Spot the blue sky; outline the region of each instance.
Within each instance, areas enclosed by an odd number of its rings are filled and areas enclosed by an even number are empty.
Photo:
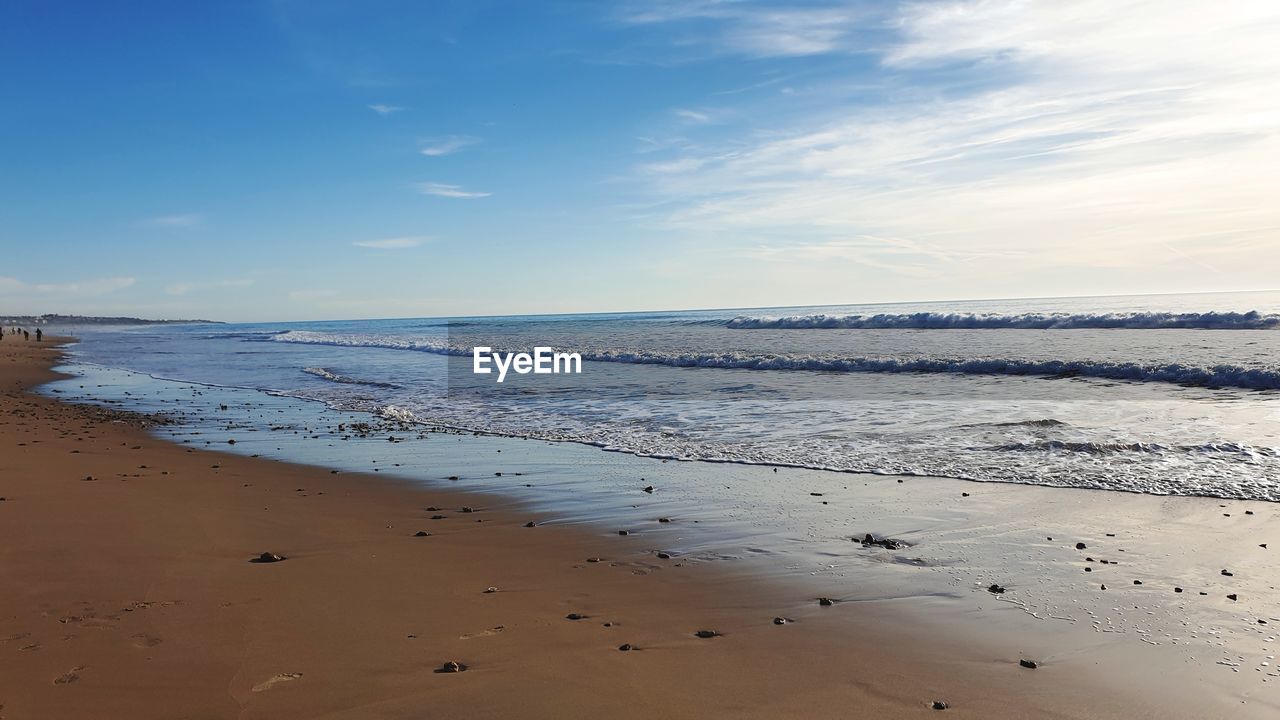
[[[951,0],[944,2],[335,2],[59,2],[8,0],[0,9],[0,313],[51,312],[268,320],[687,308],[1271,288],[1280,262],[1280,75],[1280,5],[1270,2]]]

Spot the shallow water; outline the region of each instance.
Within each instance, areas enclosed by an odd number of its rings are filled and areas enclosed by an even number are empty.
[[[65,367],[77,376],[44,387],[52,396],[166,414],[178,421],[156,432],[192,446],[386,475],[431,488],[451,488],[492,493],[495,505],[522,507],[541,522],[576,524],[604,536],[628,529],[624,542],[662,562],[715,562],[792,587],[795,605],[779,613],[809,613],[818,595],[839,599],[833,610],[856,618],[860,603],[895,603],[918,614],[920,623],[954,635],[970,635],[1003,663],[1027,655],[1074,672],[1108,673],[1139,662],[1143,673],[1177,679],[1263,715],[1279,709],[1273,630],[1280,621],[1273,588],[1279,580],[1269,550],[1258,548],[1280,524],[1280,507],[1270,503],[972,483],[949,479],[883,476],[729,463],[681,462],[606,452],[586,445],[444,431],[259,391],[158,380],[147,375],[83,364]],[[905,541],[898,550],[864,546],[854,540],[866,534]],[[987,591],[993,582],[1007,589],[998,596]]]
[[[77,359],[166,378],[269,391],[398,419],[531,438],[572,441],[647,456],[1169,494],[1280,501],[1280,293],[1223,294],[619,314],[157,327],[82,331]],[[541,345],[582,353],[585,372],[574,376],[509,376],[503,384],[470,372],[470,349],[477,344],[515,351]]]

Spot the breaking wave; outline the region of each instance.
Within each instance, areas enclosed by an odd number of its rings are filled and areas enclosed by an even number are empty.
[[[385,388],[393,388],[398,387],[390,383],[363,380],[339,374],[325,368],[313,367],[308,367],[301,370],[305,373],[310,374],[335,383]]]
[[[1223,330],[1266,330],[1280,328],[1280,314],[1264,314],[1257,311],[1187,313],[1151,312],[1090,314],[1029,313],[1025,314],[982,314],[925,312],[905,314],[802,315],[777,317],[771,316],[738,316],[724,323],[726,327],[734,329],[1045,329],[1050,330],[1073,329],[1200,329]]]
[[[687,367],[780,371],[848,372],[902,374],[907,373],[1082,378],[1136,382],[1157,382],[1196,387],[1265,390],[1280,389],[1280,367],[1253,368],[1224,364],[1206,367],[1174,363],[1149,365],[1136,363],[1083,360],[1044,360],[1009,358],[901,358],[845,357],[818,355],[764,355],[741,353],[674,352],[606,348],[577,350],[584,361]],[[271,337],[275,342],[410,350],[445,355],[470,356],[471,347],[451,345],[442,339],[411,339],[393,336],[332,334],[309,331],[290,331]]]

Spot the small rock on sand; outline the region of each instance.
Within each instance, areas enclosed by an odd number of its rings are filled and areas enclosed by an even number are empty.
[[[1024,668],[1031,669],[1035,669],[1038,667],[1038,663],[1035,661],[1027,659],[1020,659],[1020,666]]]
[[[633,649],[632,645],[628,643],[624,643],[618,647],[619,651],[627,652]]]
[[[711,630],[699,630],[694,633],[696,637],[705,639],[719,636],[721,634],[719,632]]]
[[[462,672],[467,670],[467,665],[454,661],[447,661],[439,668],[434,672],[439,673],[455,673]]]
[[[932,709],[937,710],[945,710],[949,708],[948,703],[942,700],[934,700],[931,705]]]
[[[260,564],[273,563],[284,561],[286,557],[270,552],[264,552],[249,561],[252,563],[256,563]]]
[[[430,533],[426,531],[422,531],[420,530],[414,534],[414,537],[425,537],[430,535]]]
[[[817,599],[820,606],[832,606],[835,602],[831,599],[826,597],[821,597]]]

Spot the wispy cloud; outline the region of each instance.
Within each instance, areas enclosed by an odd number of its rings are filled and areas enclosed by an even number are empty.
[[[168,286],[165,290],[166,294],[173,296],[182,296],[194,291],[251,286],[255,281],[247,279],[232,279],[203,282],[184,282]]]
[[[634,25],[664,25],[674,27],[675,44],[685,47],[699,42],[713,52],[758,58],[811,56],[838,51],[851,52],[859,50],[859,44],[852,42],[861,30],[878,27],[880,12],[876,3],[836,2],[809,3],[727,2],[723,0],[659,0],[630,3],[618,17],[623,23]]]
[[[417,186],[418,191],[425,195],[459,199],[474,199],[487,197],[492,194],[488,192],[468,191],[456,185],[437,183],[419,183]]]
[[[458,151],[468,146],[480,142],[479,138],[468,136],[447,136],[447,137],[424,140],[419,152],[424,156],[433,157],[448,155]]]
[[[53,295],[60,299],[68,297],[89,297],[102,295],[124,289],[136,285],[136,279],[132,277],[108,277],[77,281],[54,283],[31,283],[22,281],[12,277],[0,277],[0,296],[19,297],[37,295]]]
[[[832,90],[818,112],[791,112],[775,104],[741,109],[755,118],[751,130],[724,133],[715,143],[685,144],[637,167],[636,179],[648,185],[658,204],[652,217],[666,226],[702,234],[770,236],[810,243],[809,251],[864,258],[869,251],[823,240],[836,236],[894,238],[939,250],[929,262],[965,263],[959,248],[986,254],[992,272],[1078,267],[1144,267],[1212,254],[1218,267],[1244,261],[1280,263],[1280,208],[1270,196],[1280,184],[1280,56],[1271,49],[1280,26],[1280,5],[1229,0],[1209,5],[1191,0],[1133,0],[1120,11],[1109,1],[955,0],[900,4],[877,43],[864,46],[851,36],[831,40],[824,52],[844,53],[872,47],[880,66],[868,72],[888,90],[868,96]],[[788,34],[795,18],[777,18],[751,3],[671,5],[643,22],[678,22],[688,12],[726,27],[706,42],[723,44],[724,33],[744,23]]]
[[[712,119],[710,115],[706,113],[687,109],[678,109],[674,112],[679,118],[693,123],[702,124],[710,123]]]
[[[204,215],[201,213],[188,213],[186,214],[178,214],[157,216],[143,219],[139,221],[139,225],[144,225],[160,227],[189,227],[199,225],[204,222]]]
[[[419,246],[429,241],[431,238],[424,236],[414,236],[410,237],[404,237],[370,240],[354,241],[352,245],[358,247],[385,250],[407,249]]]
[[[385,104],[371,104],[367,106],[369,109],[382,116],[387,116],[404,110],[403,107]]]

